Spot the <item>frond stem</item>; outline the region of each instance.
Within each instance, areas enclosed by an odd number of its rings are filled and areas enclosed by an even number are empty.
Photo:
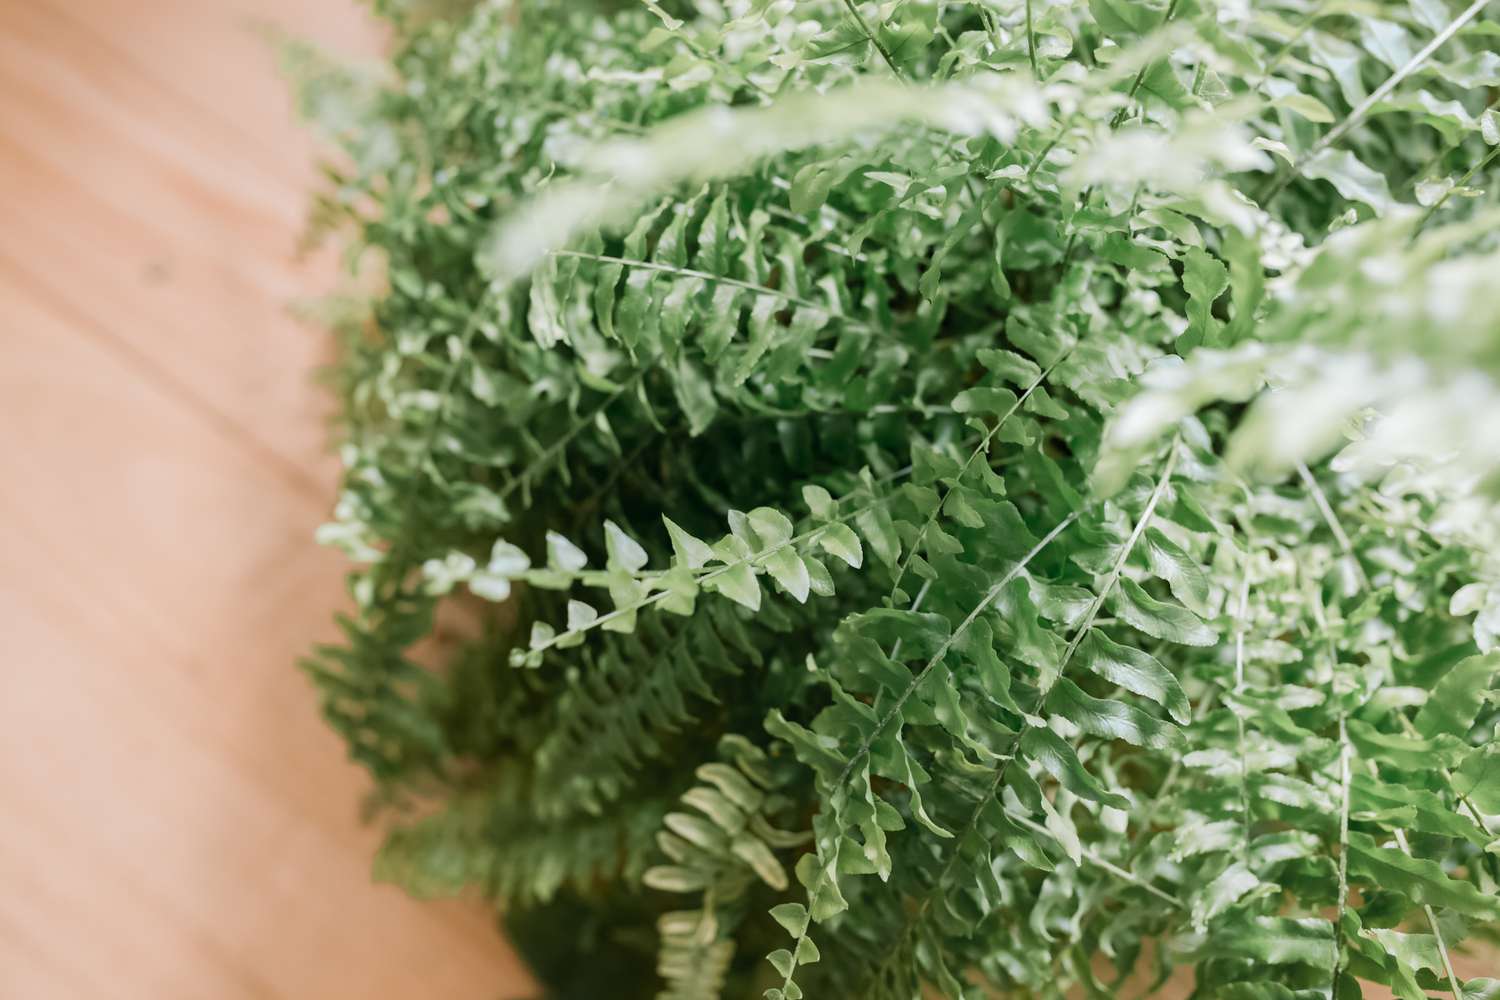
[[[1297,158],[1290,167],[1278,173],[1258,200],[1263,208],[1294,180],[1306,165],[1338,141],[1365,118],[1371,110],[1383,100],[1402,82],[1423,65],[1430,56],[1489,4],[1492,0],[1475,0],[1468,7],[1454,18],[1420,50],[1390,76],[1343,119],[1325,134],[1305,153]]]
[[[518,488],[528,481],[542,468],[551,463],[572,439],[597,420],[600,414],[621,395],[636,384],[644,375],[644,369],[637,372],[611,392],[592,410],[586,415],[578,418],[563,435],[549,445],[524,469],[497,491],[496,495],[502,501],[508,497]]]
[[[1299,461],[1297,465],[1298,474],[1313,497],[1315,503],[1350,566],[1364,587],[1369,588],[1370,582],[1356,556],[1350,539],[1343,527],[1326,494],[1306,464]]]
[[[1455,189],[1463,187],[1477,173],[1484,169],[1500,155],[1500,146],[1496,146],[1481,160],[1476,163],[1451,187],[1440,196],[1437,201],[1426,209],[1414,227],[1411,239],[1414,240],[1434,214],[1444,205]]]
[[[848,10],[856,23],[898,80],[904,79],[902,74],[895,62],[892,54],[879,39],[859,9],[855,0],[844,0],[844,5]]]
[[[1342,950],[1342,918],[1347,906],[1348,896],[1348,852],[1351,785],[1350,746],[1348,739],[1345,713],[1340,710],[1338,722],[1340,780],[1341,791],[1339,824],[1340,836],[1340,850],[1338,862],[1338,884],[1337,921],[1334,931],[1333,991],[1337,993],[1337,982]]]
[[[1130,106],[1143,83],[1145,77],[1155,63],[1154,59],[1145,62],[1138,71],[1126,95],[1126,104],[1117,110],[1110,123],[1111,130],[1118,129],[1128,115]],[[1179,0],[1172,0],[1161,23],[1162,27],[1170,23],[1178,8]]]
[[[1453,997],[1458,1000],[1464,995],[1451,960],[1447,946],[1435,913],[1431,905],[1423,903],[1423,911],[1434,937],[1437,949],[1445,971]],[[1404,830],[1398,828],[1392,831],[1399,848],[1409,858],[1414,857]],[[1379,772],[1374,762],[1369,761],[1370,769],[1373,776],[1378,777]]]
[[[1248,772],[1248,755],[1246,751],[1246,724],[1240,712],[1235,711],[1240,772],[1240,800],[1243,832],[1242,841],[1242,860],[1248,867],[1251,821],[1251,811]],[[1242,569],[1239,606],[1236,617],[1234,694],[1239,697],[1243,692],[1245,684],[1245,639],[1248,621],[1249,560],[1247,555]]]
[[[1105,581],[1060,659],[1057,673],[1042,691],[1043,699],[1049,693],[1052,686],[1062,674],[1076,649],[1092,626],[1095,619],[1122,573],[1124,566],[1136,543],[1147,527],[1175,469],[1177,459],[1179,439],[1174,437],[1168,451],[1168,456],[1153,490],[1126,543],[1122,548]]]
[[[861,759],[869,753],[878,738],[895,718],[928,674],[975,621],[1000,595],[1031,561],[1076,520],[1080,513],[1076,511],[1069,513],[990,588],[970,612],[948,636],[878,721],[871,734],[856,750],[833,784],[838,787],[848,780]]]
[[[1027,46],[1028,57],[1033,78],[1039,82],[1041,78],[1036,51],[1036,38],[1033,23],[1033,0],[1025,0],[1025,21],[1028,45]]]
[[[602,263],[614,264],[639,270],[649,270],[736,287],[758,295],[775,298],[795,306],[824,312],[846,324],[879,335],[887,333],[858,319],[844,315],[827,304],[821,304],[778,289],[710,272],[653,261],[641,260],[574,250],[553,250],[552,255],[582,259]]]
[[[1082,847],[1081,856],[1092,864],[1119,880],[1142,889],[1180,910],[1187,911],[1186,905],[1175,897],[1135,874],[1112,863],[1096,854],[1090,848]],[[1008,819],[1036,833],[1049,834],[1045,827],[1028,817],[1005,808],[1004,813]]]
[[[1042,384],[1056,367],[1071,353],[1071,348],[1050,364],[1033,380],[984,435],[964,462],[955,478],[955,483],[960,482],[969,469],[987,450],[994,438],[1010,418]],[[892,599],[902,582],[917,549],[934,523],[955,486],[945,488],[939,500],[922,524],[896,571],[891,594]]]

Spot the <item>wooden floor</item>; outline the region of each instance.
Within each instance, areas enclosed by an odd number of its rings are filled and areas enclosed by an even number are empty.
[[[325,358],[326,340],[288,318],[288,304],[331,287],[331,268],[299,264],[293,253],[311,182],[312,145],[291,119],[289,99],[253,18],[347,51],[375,51],[375,38],[357,0],[0,0],[0,526],[0,998],[7,1000],[491,998],[526,994],[526,979],[478,904],[422,905],[368,879],[374,835],[356,820],[363,779],[321,720],[295,658],[329,631],[330,611],[341,602],[340,558],[313,545],[311,533],[330,508],[335,472],[325,447],[325,401],[309,374]]]

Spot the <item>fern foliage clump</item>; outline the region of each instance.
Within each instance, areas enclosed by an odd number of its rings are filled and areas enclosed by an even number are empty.
[[[423,10],[387,0],[394,54],[388,67],[354,71],[296,51],[305,107],[342,146],[314,218],[346,238],[367,290],[337,310],[344,488],[322,537],[354,560],[345,638],[308,659],[329,719],[372,775],[391,830],[376,870],[420,893],[483,892],[556,996],[699,998],[1116,997],[1172,988],[1203,998],[1500,997],[1500,978],[1464,978],[1500,928],[1500,388],[1500,206],[1493,192],[1500,139],[1500,21],[1483,0],[945,0],[515,0]]]

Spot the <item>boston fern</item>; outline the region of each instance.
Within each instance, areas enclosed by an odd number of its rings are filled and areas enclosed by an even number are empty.
[[[1500,998],[1500,979],[1464,979],[1500,931],[1500,510],[1500,210],[1491,188],[1500,140],[1500,22],[1483,0],[1088,0],[554,0],[417,8],[386,0],[395,53],[389,68],[351,71],[294,49],[305,107],[342,146],[315,223],[346,235],[371,289],[336,310],[345,484],[324,538],[356,561],[344,640],[309,659],[329,719],[373,776],[391,828],[376,871],[420,893],[484,892],[555,996],[702,998],[1112,997],[1170,987],[1225,1000],[1379,996]]]

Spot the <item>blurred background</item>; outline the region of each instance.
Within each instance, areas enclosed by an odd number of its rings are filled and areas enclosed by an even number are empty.
[[[319,717],[311,686],[293,665],[315,640],[331,637],[331,613],[342,601],[341,556],[313,545],[312,533],[330,508],[336,468],[327,448],[327,398],[312,380],[329,340],[291,317],[289,306],[334,288],[332,258],[300,261],[295,251],[315,178],[315,144],[293,119],[291,98],[257,22],[346,54],[378,53],[379,39],[355,0],[0,0],[0,512],[0,900],[0,999],[69,998],[488,998],[526,996],[529,984],[479,903],[420,903],[369,879],[376,834],[357,818],[365,780]]]

